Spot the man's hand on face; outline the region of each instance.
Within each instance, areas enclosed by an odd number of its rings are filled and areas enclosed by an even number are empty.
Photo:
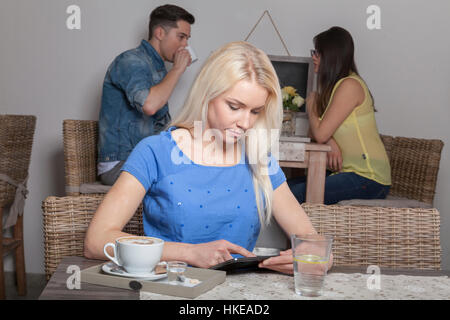
[[[175,52],[174,57],[173,68],[176,69],[180,70],[180,72],[184,72],[186,69],[191,63],[191,57],[189,52],[183,47],[181,47]]]

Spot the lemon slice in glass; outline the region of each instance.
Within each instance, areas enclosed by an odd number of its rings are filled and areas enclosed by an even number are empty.
[[[325,258],[317,255],[307,254],[303,255],[296,256],[294,257],[294,261],[303,263],[314,264],[323,264],[328,263],[328,259]]]

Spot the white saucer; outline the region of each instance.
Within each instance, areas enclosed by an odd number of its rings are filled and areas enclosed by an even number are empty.
[[[143,280],[154,280],[161,279],[167,277],[167,273],[159,274],[155,274],[154,272],[141,274],[135,274],[126,272],[122,267],[118,267],[115,263],[111,262],[107,263],[102,266],[102,270],[106,273],[117,276],[132,278]]]

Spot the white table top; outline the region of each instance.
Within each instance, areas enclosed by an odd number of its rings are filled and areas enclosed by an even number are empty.
[[[326,300],[330,299],[345,300],[362,300],[421,299],[433,299],[446,300],[450,299],[450,278],[446,276],[384,275],[381,271],[380,278],[376,280],[373,274],[351,273],[331,273],[327,275],[324,286],[322,296],[313,298],[299,296],[294,291],[294,276],[271,272],[250,272],[246,273],[229,274],[224,283],[197,297],[198,300],[221,300],[225,299],[236,300]],[[141,300],[168,299],[185,299],[181,298],[140,291]]]

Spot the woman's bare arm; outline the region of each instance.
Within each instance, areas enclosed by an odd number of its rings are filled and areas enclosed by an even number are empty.
[[[122,172],[119,178],[107,194],[95,214],[88,228],[85,240],[84,254],[87,258],[104,260],[107,259],[103,251],[104,245],[109,242],[113,242],[117,238],[129,235],[121,231],[126,224],[132,217],[145,196],[145,190],[141,183],[132,175],[127,172]],[[224,240],[219,240],[200,244],[194,244],[175,242],[165,242],[163,252],[161,259],[166,261],[175,260],[185,261],[191,265],[207,268],[216,264],[232,258],[231,253],[238,253],[245,256],[255,256],[244,248]],[[109,253],[113,255],[112,249]]]
[[[315,107],[317,95],[316,93],[311,93],[306,100],[306,105],[309,119],[310,129],[315,140],[319,143],[325,143],[332,137],[334,133],[355,108],[363,102],[365,97],[363,88],[357,80],[349,78],[344,80],[338,87],[328,108],[321,122],[315,111]]]
[[[145,189],[135,177],[126,172],[122,172],[118,179],[107,194],[97,210],[88,228],[85,239],[84,254],[87,258],[96,259],[107,259],[103,252],[104,245],[109,242],[113,242],[116,238],[128,235],[127,233],[121,232],[123,228],[132,217],[137,209],[145,194]]]

